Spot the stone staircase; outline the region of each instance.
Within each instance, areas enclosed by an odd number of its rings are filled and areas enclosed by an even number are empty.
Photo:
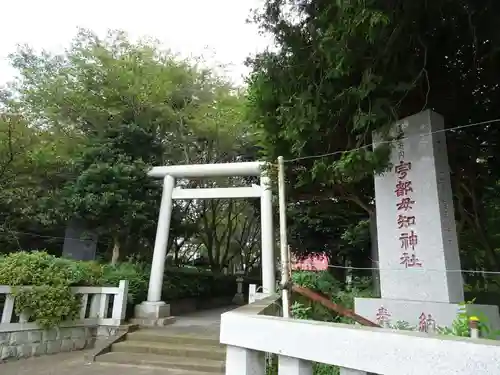
[[[209,375],[218,374],[224,374],[225,366],[225,347],[219,343],[218,330],[192,330],[184,328],[164,327],[166,328],[143,328],[127,334],[125,340],[112,345],[110,352],[97,357],[96,362],[104,364],[115,364],[154,368],[161,368],[175,371],[175,374]]]

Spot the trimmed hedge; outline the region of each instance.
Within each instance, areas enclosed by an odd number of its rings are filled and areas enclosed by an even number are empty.
[[[234,295],[237,291],[236,276],[220,275],[194,268],[182,267],[184,268],[166,268],[165,273],[163,287],[162,299],[167,302],[187,298],[204,298],[228,296]]]
[[[76,319],[79,313],[81,302],[78,296],[72,294],[70,287],[76,285],[98,285],[102,280],[103,275],[101,266],[92,262],[76,262],[65,259],[57,258],[44,252],[19,252],[10,254],[0,259],[0,285],[7,285],[15,287],[13,293],[16,298],[15,311],[18,315],[26,311],[30,316],[30,320],[37,322],[39,326],[46,328],[59,325],[62,321]],[[32,288],[21,288],[26,285],[34,286]]]

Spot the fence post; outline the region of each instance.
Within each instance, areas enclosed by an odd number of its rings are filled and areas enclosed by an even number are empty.
[[[225,375],[265,375],[265,362],[264,353],[240,347],[232,346],[228,345],[226,349],[226,366]]]
[[[21,313],[19,317],[19,323],[28,323],[30,317],[27,312],[26,313],[25,311]]]
[[[313,375],[312,367],[312,363],[306,360],[284,356],[279,356],[279,361],[278,365],[279,367],[278,374],[293,375]]]
[[[256,301],[256,292],[257,288],[256,284],[250,284],[249,287],[249,298],[248,303],[250,304]]]
[[[87,307],[88,303],[88,299],[89,295],[87,294],[82,294],[81,299],[81,300],[80,319],[83,320],[86,318]]]
[[[95,318],[99,320],[100,304],[101,300],[101,296],[98,294],[92,294],[91,297],[90,309],[89,318]]]
[[[469,319],[470,337],[476,339],[477,339],[480,337],[479,330],[479,318],[475,316],[471,316]]]
[[[120,325],[124,321],[126,317],[126,312],[128,297],[128,290],[129,280],[121,280],[119,283],[119,293],[115,295],[113,303],[112,318],[116,325]]]
[[[3,308],[3,312],[1,318],[1,323],[11,323],[14,309],[14,298],[12,294],[7,294],[6,296],[5,303]]]

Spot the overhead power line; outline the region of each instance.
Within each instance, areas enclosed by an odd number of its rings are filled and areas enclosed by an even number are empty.
[[[450,128],[442,129],[427,133],[410,136],[399,138],[399,140],[405,139],[409,139],[415,137],[423,137],[439,133],[458,130],[473,127],[495,123],[500,122],[500,118],[496,119],[469,124],[458,126]],[[361,150],[372,147],[372,144],[368,144],[357,148],[341,150],[333,152],[315,155],[312,155],[283,160],[285,163],[289,163],[298,161],[302,160],[322,158],[346,153]],[[394,140],[380,141],[376,144],[389,144],[394,142]]]

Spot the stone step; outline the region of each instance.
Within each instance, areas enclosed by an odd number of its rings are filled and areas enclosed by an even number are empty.
[[[179,357],[145,353],[111,352],[97,357],[96,361],[100,363],[104,363],[128,365],[154,367],[168,369],[176,369],[190,371],[206,372],[212,374],[223,374],[225,369],[225,361],[185,357]]]
[[[190,370],[174,369],[167,369],[160,367],[140,365],[124,364],[114,363],[100,362],[96,362],[91,365],[95,368],[96,373],[99,374],[105,369],[102,368],[106,368],[113,369],[117,374],[120,370],[120,368],[127,369],[134,369],[139,370],[135,373],[140,374],[145,374],[178,375],[219,375],[219,373],[209,372],[203,372]],[[225,375],[221,371],[220,375]]]
[[[225,361],[225,349],[218,345],[197,345],[172,342],[150,342],[135,340],[128,340],[113,344],[111,348],[112,352],[145,353],[182,357],[201,358]]]
[[[127,334],[126,339],[128,341],[142,341],[149,342],[172,343],[184,344],[201,345],[205,345],[225,347],[224,345],[220,344],[218,335],[204,334],[195,334],[191,335],[187,334],[183,334],[173,330],[165,329],[140,329],[140,330]]]
[[[171,316],[168,317],[156,319],[155,323],[157,327],[162,327],[170,325],[175,323],[176,319],[175,317]],[[136,325],[142,327],[147,326],[151,324],[151,319],[133,318],[129,320],[131,324]]]

